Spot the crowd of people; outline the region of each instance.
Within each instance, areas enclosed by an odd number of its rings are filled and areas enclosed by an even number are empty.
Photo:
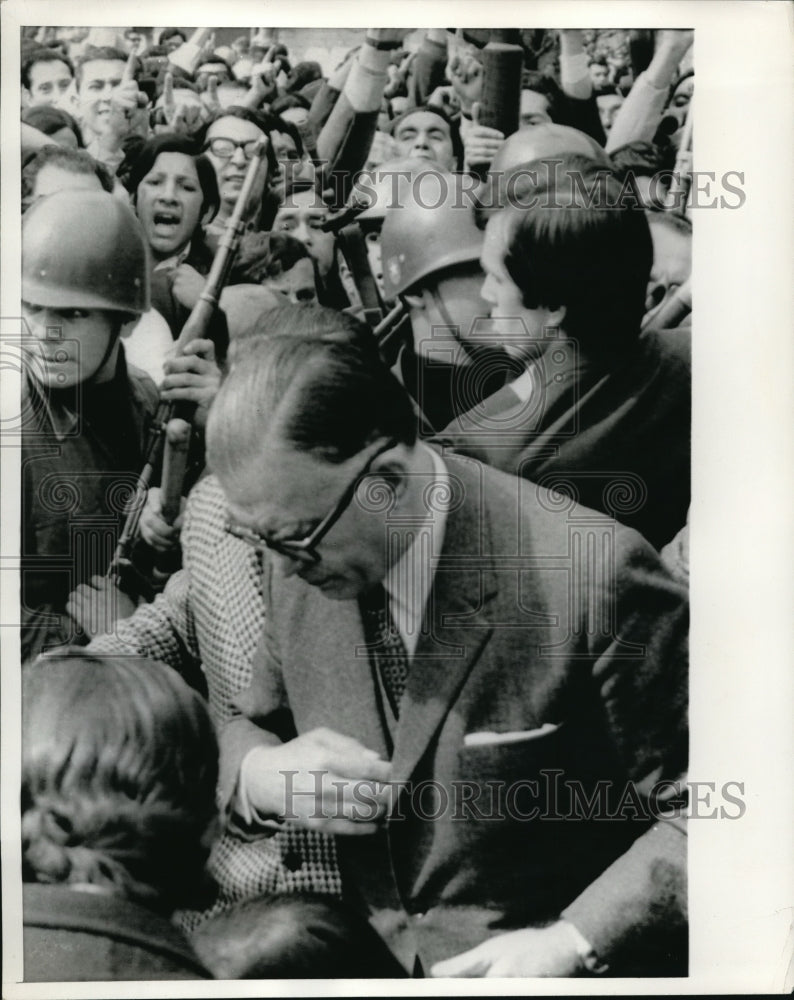
[[[23,665],[23,832],[25,981],[185,978],[686,975],[686,846],[688,509],[690,504],[692,31],[600,31],[368,29],[337,67],[325,69],[257,27],[220,46],[212,28],[23,28],[22,55],[22,310],[24,333],[20,635]]]

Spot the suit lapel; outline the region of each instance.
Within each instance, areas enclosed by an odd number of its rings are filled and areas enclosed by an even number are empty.
[[[386,759],[389,755],[389,740],[384,728],[378,690],[372,673],[357,601],[332,601],[316,593],[307,592],[307,599],[312,602],[311,612],[303,619],[311,622],[311,627],[303,629],[299,660],[302,677],[298,678],[301,689],[307,692],[306,711],[318,714],[310,719],[302,719],[299,729],[304,730],[306,726],[323,725],[355,738],[368,748],[377,751]]]
[[[482,497],[482,484],[473,463],[445,457],[450,474],[460,480],[464,491],[465,503],[448,514],[442,554],[436,570],[424,622],[402,701],[392,763],[392,777],[396,782],[409,779],[456,698],[493,630],[488,614],[488,605],[497,592],[496,579],[491,566],[490,522]]]

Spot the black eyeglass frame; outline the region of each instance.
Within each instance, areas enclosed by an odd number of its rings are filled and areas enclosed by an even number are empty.
[[[319,564],[322,558],[317,547],[347,509],[362,479],[370,472],[372,464],[376,459],[399,443],[396,438],[390,438],[369,456],[366,463],[347,486],[337,502],[329,512],[309,534],[300,539],[273,539],[253,530],[237,524],[229,520],[225,529],[227,533],[243,541],[259,551],[268,550],[272,551],[306,565]]]

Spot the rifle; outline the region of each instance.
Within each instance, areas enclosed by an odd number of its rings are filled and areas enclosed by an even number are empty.
[[[190,425],[196,404],[185,403],[179,404],[161,401],[150,428],[143,468],[138,479],[135,494],[130,503],[122,532],[106,575],[118,581],[122,564],[127,561],[136,538],[143,506],[165,439],[166,443],[161,482],[162,511],[171,515],[173,520],[178,516],[183,481],[187,460],[184,428],[174,424],[171,428],[171,443],[168,442],[167,428],[176,418]],[[205,335],[217,307],[219,297],[227,281],[244,227],[244,215],[267,145],[267,139],[262,139],[256,146],[234,209],[225,227],[203,289],[175,344],[175,355],[181,355],[192,341]]]

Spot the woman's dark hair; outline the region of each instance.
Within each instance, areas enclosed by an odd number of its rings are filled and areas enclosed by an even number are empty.
[[[645,212],[634,201],[621,203],[621,182],[610,172],[582,156],[568,156],[552,160],[536,160],[517,169],[511,206],[497,213],[488,225],[501,226],[504,243],[504,266],[514,284],[519,288],[525,308],[565,308],[564,330],[595,358],[618,350],[638,337],[653,256],[652,241]]]
[[[24,880],[49,883],[88,884],[167,910],[189,903],[200,879],[207,851],[202,842],[215,815],[215,792],[218,770],[218,753],[214,730],[204,701],[172,668],[135,656],[102,657],[67,648],[24,667],[22,682],[22,827]]]
[[[76,119],[66,112],[56,107],[44,105],[37,105],[24,110],[21,116],[21,120],[49,136],[53,135],[63,128],[69,128],[75,135],[79,148],[84,148],[84,143],[81,131]]]
[[[202,210],[202,218],[205,222],[216,216],[220,203],[220,199],[214,167],[207,157],[202,154],[199,147],[194,141],[182,136],[170,133],[165,133],[147,140],[135,151],[130,152],[119,170],[119,175],[135,203],[138,188],[143,179],[153,168],[160,154],[172,152],[184,154],[194,160],[203,195]]]

